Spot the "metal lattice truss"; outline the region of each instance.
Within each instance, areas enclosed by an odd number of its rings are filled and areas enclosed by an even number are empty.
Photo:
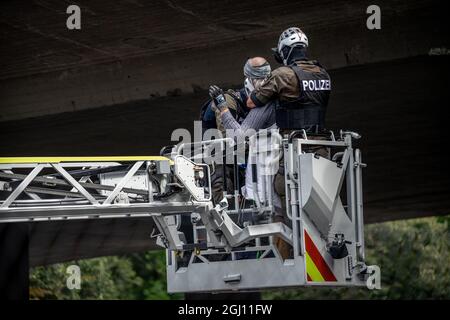
[[[170,172],[167,168],[174,163],[170,159],[163,157],[92,157],[88,158],[78,157],[52,157],[48,158],[0,158],[0,188],[7,197],[0,202],[0,222],[32,221],[39,220],[64,219],[83,219],[91,217],[101,218],[108,217],[127,217],[168,215],[194,211],[201,203],[189,198],[184,201],[162,201],[156,198],[158,194],[153,180],[168,178]],[[166,170],[152,173],[150,168],[160,167],[161,162],[165,164]],[[108,178],[116,172],[120,172],[114,179]]]

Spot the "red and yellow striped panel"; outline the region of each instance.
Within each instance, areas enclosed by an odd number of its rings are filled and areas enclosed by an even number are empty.
[[[322,256],[314,243],[308,233],[304,229],[305,241],[305,256],[306,264],[307,280],[311,282],[325,282],[327,281],[332,282],[336,282],[337,280],[330,268]]]

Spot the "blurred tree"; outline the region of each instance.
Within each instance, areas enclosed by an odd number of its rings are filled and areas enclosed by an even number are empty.
[[[133,269],[133,265],[128,259],[117,257],[104,257],[77,261],[34,268],[30,274],[30,299],[132,299],[137,298],[135,292],[138,292],[142,285],[142,280]],[[67,288],[66,281],[70,274],[66,273],[67,267],[72,264],[79,265],[81,272],[81,290],[75,289],[71,290]]]
[[[157,251],[155,252],[149,252],[138,254],[134,254],[130,255],[130,259],[137,273],[143,280],[143,284],[140,291],[137,293],[138,299],[156,299],[160,300],[177,299],[183,298],[182,294],[167,294],[166,267],[165,251]]]

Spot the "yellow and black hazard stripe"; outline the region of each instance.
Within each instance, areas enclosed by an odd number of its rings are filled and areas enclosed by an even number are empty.
[[[332,271],[325,260],[320,253],[317,247],[307,232],[304,229],[305,253],[307,280],[310,282],[336,282],[337,280]]]

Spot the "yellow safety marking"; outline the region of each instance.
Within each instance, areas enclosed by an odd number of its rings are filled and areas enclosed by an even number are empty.
[[[6,157],[0,158],[0,164],[13,164],[36,163],[50,163],[73,162],[113,162],[136,161],[160,161],[169,160],[171,164],[174,164],[172,160],[166,157],[160,156],[100,156],[84,157],[76,156],[74,157]]]
[[[306,267],[307,273],[310,277],[312,281],[317,282],[323,282],[325,281],[319,270],[317,268],[313,261],[310,257],[306,251],[305,253]]]

